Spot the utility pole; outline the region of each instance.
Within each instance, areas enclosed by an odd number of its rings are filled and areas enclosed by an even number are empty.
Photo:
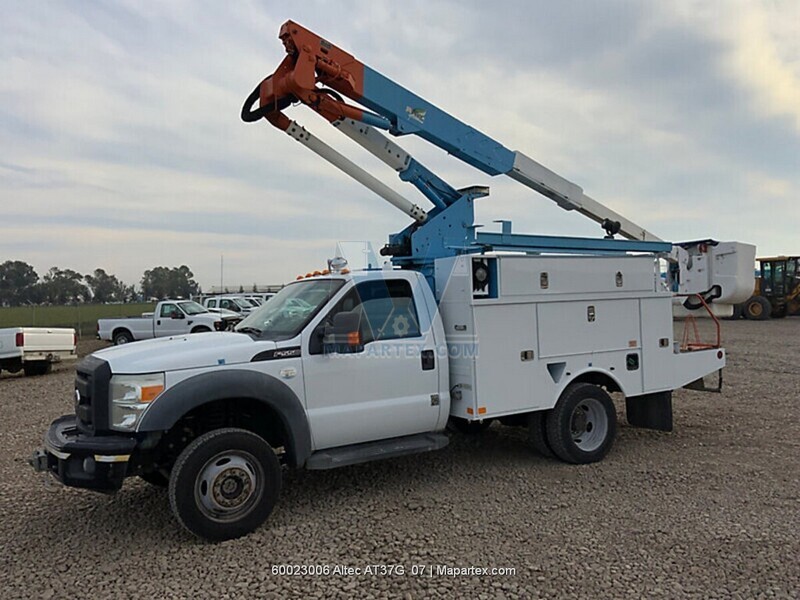
[[[220,260],[220,284],[219,293],[222,293],[223,289],[223,259],[224,255],[222,254],[221,253]]]

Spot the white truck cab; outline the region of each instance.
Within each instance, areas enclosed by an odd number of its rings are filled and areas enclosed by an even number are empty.
[[[292,282],[230,332],[155,340],[97,351],[78,365],[75,412],[54,422],[32,464],[68,485],[112,492],[121,488],[125,476],[137,475],[152,483],[169,486],[172,506],[178,520],[194,534],[217,541],[245,534],[268,518],[280,490],[280,467],[325,469],[446,447],[446,425],[465,431],[480,430],[495,418],[507,425],[527,427],[531,445],[544,454],[577,464],[600,460],[611,450],[616,430],[616,412],[609,393],[620,393],[625,399],[629,424],[665,430],[672,429],[671,390],[693,384],[725,366],[725,352],[717,346],[686,352],[675,344],[672,333],[671,294],[663,288],[655,257],[462,255],[435,261],[435,295],[427,278],[417,271],[392,269],[326,273]]]

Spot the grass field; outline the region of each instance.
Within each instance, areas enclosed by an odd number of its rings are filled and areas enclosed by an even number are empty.
[[[108,317],[137,316],[143,312],[154,311],[155,304],[150,303],[133,303],[129,304],[91,304],[68,306],[31,306],[4,308],[0,308],[0,328],[26,326],[52,327],[59,326],[75,328],[81,337],[95,336],[97,319]]]

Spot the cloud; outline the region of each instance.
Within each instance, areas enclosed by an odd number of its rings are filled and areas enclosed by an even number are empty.
[[[216,283],[220,253],[226,255],[226,270],[248,282],[279,282],[326,260],[336,239],[366,239],[379,244],[408,219],[282,133],[265,124],[247,125],[238,120],[242,99],[284,56],[277,34],[281,22],[293,18],[459,118],[580,184],[588,194],[667,239],[715,238],[756,242],[767,253],[795,252],[798,207],[789,196],[800,183],[800,116],[797,71],[800,60],[796,3],[569,3],[509,1],[500,10],[485,3],[411,0],[401,3],[384,0],[354,4],[345,20],[336,6],[312,2],[286,6],[256,2],[214,3],[19,4],[7,9],[0,27],[0,253],[31,262],[41,271],[55,264],[83,271],[110,264],[125,281],[137,281],[144,269],[182,257],[207,286]],[[478,202],[478,221],[490,225],[493,219],[514,218],[515,231],[565,235],[601,235],[598,226],[578,215],[564,212],[544,198],[504,177],[489,178],[415,138],[397,140],[452,185],[490,184],[492,195]],[[301,106],[289,114],[414,202],[426,202],[391,171]],[[779,211],[784,218],[764,218],[764,211]]]

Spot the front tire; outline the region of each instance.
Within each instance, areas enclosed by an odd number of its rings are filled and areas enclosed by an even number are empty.
[[[601,388],[595,385],[586,383],[579,383],[570,386],[565,390],[554,408],[547,417],[547,439],[552,450],[563,461],[576,464],[586,464],[602,460],[610,450],[616,434],[616,411],[610,396]]]
[[[171,472],[169,483],[169,498],[173,513],[182,526],[195,535],[210,541],[220,541],[240,537],[251,532],[263,523],[272,512],[281,488],[281,467],[273,450],[264,439],[249,431],[237,428],[223,428],[206,433],[195,439],[179,456]]]
[[[194,327],[191,331],[192,334],[199,333],[210,332],[211,330],[210,328],[203,326]]]
[[[744,310],[744,314],[747,319],[754,320],[766,320],[769,318],[772,308],[769,300],[761,296],[753,296],[745,303]]]

